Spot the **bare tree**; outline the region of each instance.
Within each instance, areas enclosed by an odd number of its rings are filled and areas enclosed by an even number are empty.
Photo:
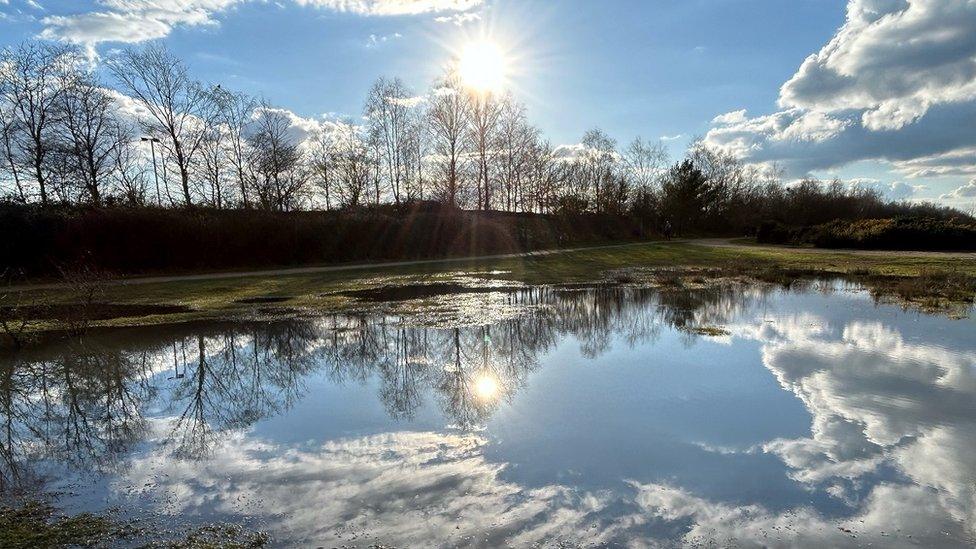
[[[467,94],[463,91],[458,75],[448,74],[433,90],[428,115],[432,146],[438,159],[439,194],[442,201],[453,206],[460,206],[463,178],[462,163],[469,146]]]
[[[532,147],[537,144],[539,132],[528,124],[524,105],[509,97],[503,103],[498,125],[498,152],[496,156],[497,171],[501,190],[504,194],[502,206],[509,211],[526,211],[526,183],[530,176]]]
[[[68,173],[75,185],[80,185],[88,200],[95,205],[103,202],[105,187],[112,181],[112,173],[118,166],[117,158],[123,147],[127,146],[131,136],[123,126],[117,113],[115,99],[88,74],[79,74],[66,83],[61,102],[62,115],[61,119],[62,141],[67,154]]]
[[[618,161],[618,156],[616,150],[616,141],[610,137],[602,129],[593,129],[586,132],[582,140],[582,151],[578,159],[579,175],[583,188],[588,189],[593,209],[598,212],[606,211],[614,193],[615,180]]]
[[[661,180],[667,171],[670,160],[668,150],[660,141],[653,142],[637,137],[628,145],[623,154],[623,159],[627,177],[630,184],[629,210],[631,214],[641,219],[642,233],[645,221],[660,222],[660,186]]]
[[[363,142],[366,146],[366,152],[368,160],[366,165],[369,169],[368,178],[373,190],[372,197],[374,206],[380,206],[382,199],[381,182],[383,178],[382,148],[383,146],[378,136],[366,132]]]
[[[667,170],[670,160],[670,156],[666,147],[659,142],[651,142],[638,137],[628,145],[623,154],[623,158],[630,178],[636,190],[647,193],[652,191],[655,185]]]
[[[353,132],[345,141],[341,150],[339,166],[339,194],[343,207],[350,208],[358,206],[363,200],[370,182],[374,180],[377,167],[370,152],[370,147],[366,141]]]
[[[204,137],[201,143],[198,163],[200,167],[198,171],[202,181],[203,194],[209,206],[219,209],[224,208],[228,192],[226,186],[228,162],[230,155],[228,149],[228,138],[226,128],[220,124],[207,129]]]
[[[73,55],[73,50],[63,46],[37,42],[25,42],[19,46],[5,51],[0,59],[0,99],[9,113],[13,123],[6,128],[6,133],[14,138],[6,142],[8,158],[15,164],[19,162],[34,179],[38,187],[42,204],[47,204],[49,199],[48,181],[51,169],[49,158],[55,146],[53,130],[61,115],[64,75],[75,67],[77,59]]]
[[[291,121],[286,112],[263,103],[256,112],[254,133],[248,137],[248,142],[253,151],[252,160],[253,169],[257,175],[256,189],[259,200],[265,208],[282,211],[290,209],[301,199],[306,187],[308,175],[303,168],[303,156],[299,144],[290,133]]]
[[[418,104],[411,110],[406,134],[404,158],[406,174],[406,194],[408,200],[424,200],[425,194],[429,146],[427,128],[427,113],[422,104]]]
[[[399,204],[403,197],[407,171],[407,152],[410,129],[410,108],[415,101],[400,78],[389,79],[380,77],[371,87],[364,108],[368,133],[371,139],[376,143],[386,179],[393,197],[394,203]]]
[[[2,145],[3,163],[0,169],[9,173],[14,185],[16,201],[27,202],[27,196],[21,179],[19,166],[20,160],[17,154],[16,135],[18,127],[17,122],[12,112],[12,108],[0,103],[0,147]]]
[[[314,166],[319,178],[319,183],[325,193],[327,207],[331,208],[333,204],[343,208],[355,208],[367,201],[370,184],[374,182],[374,175],[381,168],[370,150],[369,140],[362,128],[347,121],[336,123],[320,136],[316,148]]]
[[[121,125],[118,129],[120,134],[117,140],[120,146],[115,157],[116,166],[112,173],[116,180],[116,186],[120,194],[120,198],[130,205],[142,205],[146,203],[147,190],[149,185],[145,168],[146,164],[133,143],[131,129]]]
[[[548,141],[535,142],[527,152],[530,187],[527,191],[528,198],[527,211],[534,211],[538,213],[549,213],[554,209],[564,181],[564,163],[556,157],[555,151]]]
[[[248,188],[248,184],[251,179],[248,169],[249,163],[249,154],[247,142],[247,136],[254,121],[253,117],[254,111],[258,104],[252,96],[239,92],[233,92],[220,88],[214,92],[218,115],[217,120],[223,125],[229,150],[228,158],[235,175],[243,207],[250,208],[251,204]]]
[[[490,172],[494,160],[494,156],[498,138],[498,126],[503,110],[503,104],[496,95],[490,92],[478,91],[470,91],[467,103],[469,123],[470,141],[476,161],[476,175],[477,205],[478,209],[489,210],[492,206],[492,182]]]
[[[179,171],[183,200],[186,206],[192,205],[190,185],[192,164],[207,134],[206,129],[214,123],[218,113],[213,91],[191,78],[184,63],[161,44],[155,42],[140,51],[132,48],[126,49],[107,63],[111,72],[127,93],[140,102],[149,114],[149,119],[145,121],[147,131],[165,138],[164,142]]]
[[[326,210],[331,210],[336,197],[339,175],[339,166],[341,150],[339,141],[337,137],[338,131],[321,132],[317,139],[312,153],[311,166],[316,178],[316,184],[322,191]]]

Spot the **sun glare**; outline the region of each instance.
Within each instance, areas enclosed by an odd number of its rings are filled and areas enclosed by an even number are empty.
[[[494,400],[498,394],[499,389],[497,381],[493,377],[487,375],[478,378],[475,384],[475,391],[482,400],[489,401]]]
[[[505,55],[498,45],[488,40],[480,40],[466,45],[462,51],[458,63],[458,72],[464,85],[476,91],[483,92],[498,92],[504,87],[507,69]]]

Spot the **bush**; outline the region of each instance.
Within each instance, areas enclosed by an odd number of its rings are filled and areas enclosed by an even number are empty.
[[[868,219],[856,221],[836,221],[815,227],[799,240],[824,248],[848,248],[902,250],[976,250],[976,224],[953,220],[922,217],[899,217],[886,219]]]
[[[95,269],[123,274],[220,270],[379,260],[423,259],[450,256],[503,254],[577,243],[627,239],[640,232],[638,223],[630,218],[591,214],[549,216],[500,212],[468,212],[437,207],[427,202],[412,205],[345,212],[280,212],[236,210],[132,208],[39,207],[12,205],[0,206],[0,234],[7,236],[0,241],[0,265],[22,270],[30,276],[52,276],[63,266],[84,263]]]
[[[756,233],[756,238],[759,243],[770,244],[793,244],[795,235],[797,230],[775,221],[764,221],[759,226]]]

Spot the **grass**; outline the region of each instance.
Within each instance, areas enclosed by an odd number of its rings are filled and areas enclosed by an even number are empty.
[[[70,517],[56,516],[55,509],[48,504],[37,502],[28,502],[18,507],[0,507],[0,547],[15,549],[78,546],[84,547],[102,545],[113,539],[118,540],[126,539],[124,533],[118,530],[111,520],[101,516],[82,514]]]
[[[688,329],[689,331],[695,334],[712,337],[730,336],[731,332],[723,328],[712,326],[699,326]]]
[[[265,547],[269,541],[267,534],[247,530],[237,525],[221,524],[209,524],[190,529],[184,532],[163,532],[128,521],[121,521],[107,514],[83,513],[69,516],[61,514],[48,503],[36,501],[26,501],[16,505],[0,505],[0,547],[12,549],[55,548],[68,547],[105,547],[116,546],[179,549],[254,549]]]
[[[864,284],[879,297],[891,298],[924,308],[936,308],[945,304],[971,302],[976,294],[976,261],[962,256],[900,253],[827,252],[796,248],[748,246],[718,247],[684,243],[655,242],[571,251],[548,255],[402,266],[398,267],[226,279],[188,280],[130,285],[103,285],[93,298],[90,286],[8,292],[0,297],[0,305],[14,318],[18,303],[22,310],[56,304],[101,303],[153,311],[153,306],[186,307],[169,314],[140,314],[89,321],[90,326],[133,326],[246,315],[269,310],[341,310],[355,303],[344,293],[392,284],[450,282],[469,277],[534,285],[601,282],[646,283],[661,286],[693,285],[719,277],[747,277],[788,286],[798,279],[829,276],[845,277]],[[64,328],[64,322],[56,318],[32,321],[26,330],[33,332]]]

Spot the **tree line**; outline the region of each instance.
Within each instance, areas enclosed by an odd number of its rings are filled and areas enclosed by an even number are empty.
[[[64,45],[30,41],[4,51],[0,59],[1,189],[4,201],[40,205],[71,204],[264,209],[274,211],[355,209],[370,206],[435,201],[455,208],[537,213],[594,213],[633,216],[656,223],[674,223],[675,229],[740,230],[766,219],[817,222],[913,211],[912,207],[891,203],[875,190],[810,180],[787,187],[779,171],[744,165],[733,155],[696,140],[676,163],[659,141],[638,138],[623,146],[599,128],[587,131],[578,145],[555,147],[529,121],[525,106],[510,95],[468,89],[451,68],[422,95],[416,95],[400,78],[378,78],[367,93],[361,121],[328,121],[308,131],[298,131],[294,114],[260,98],[194,79],[183,61],[159,43],[122,50],[96,68],[76,49]],[[929,205],[928,213],[947,213]]]

